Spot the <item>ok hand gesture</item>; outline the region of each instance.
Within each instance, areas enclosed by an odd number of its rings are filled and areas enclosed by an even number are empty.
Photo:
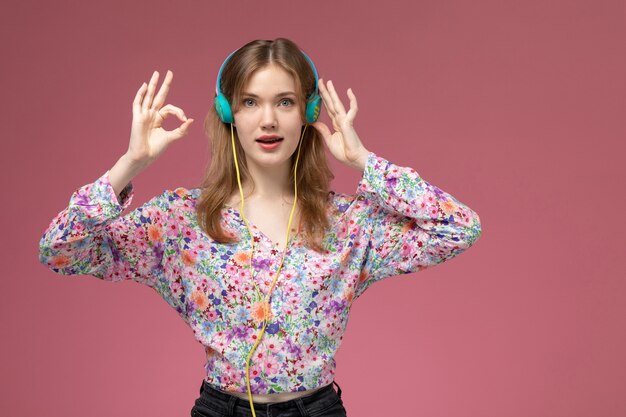
[[[321,78],[318,83],[322,99],[328,113],[332,121],[335,132],[331,132],[329,128],[323,123],[319,121],[312,124],[321,134],[334,157],[347,165],[360,170],[364,170],[369,152],[363,145],[354,128],[353,124],[357,111],[357,101],[355,96],[351,89],[346,90],[350,101],[350,108],[347,113],[342,103],[333,86],[332,81],[328,81],[326,86]]]
[[[168,70],[161,87],[155,97],[155,92],[159,77],[159,73],[155,71],[150,80],[149,84],[143,83],[136,95],[132,106],[133,116],[129,148],[126,155],[135,163],[146,166],[153,162],[170,144],[186,135],[193,120],[186,117],[183,110],[170,104],[163,105],[167,96],[173,76],[172,72]],[[163,121],[170,115],[175,115],[182,123],[178,128],[168,131],[162,128]]]

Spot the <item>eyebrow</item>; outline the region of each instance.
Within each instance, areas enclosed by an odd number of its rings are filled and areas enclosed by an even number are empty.
[[[277,97],[289,95],[296,95],[296,93],[291,91],[286,91],[288,92],[282,92],[275,95],[275,97]],[[255,98],[259,98],[259,96],[255,94],[247,92],[242,92],[241,95],[244,96],[249,96]]]

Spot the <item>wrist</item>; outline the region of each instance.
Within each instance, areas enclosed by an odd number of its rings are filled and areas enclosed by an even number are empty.
[[[117,196],[126,187],[135,176],[149,165],[145,162],[133,160],[134,159],[126,154],[119,158],[115,165],[109,170],[109,180]]]
[[[144,169],[152,162],[144,158],[137,158],[128,152],[118,159],[118,163],[122,164],[125,168],[136,173],[140,172]]]
[[[370,152],[366,149],[364,147],[360,153],[359,151],[359,156],[352,161],[351,166],[360,171],[364,171],[366,166],[369,155]]]

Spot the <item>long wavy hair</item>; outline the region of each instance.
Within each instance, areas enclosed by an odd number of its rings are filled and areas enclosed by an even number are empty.
[[[234,113],[239,109],[242,90],[254,72],[272,63],[279,66],[293,76],[296,86],[296,93],[303,122],[305,118],[306,99],[315,89],[315,76],[310,64],[296,44],[290,40],[283,38],[272,40],[256,40],[248,43],[234,53],[224,67],[221,77],[221,92],[228,99]],[[224,230],[221,224],[221,213],[224,206],[238,188],[232,148],[230,126],[220,120],[214,106],[211,106],[203,124],[209,141],[212,155],[209,166],[201,183],[202,191],[197,206],[198,221],[203,230],[214,240],[221,243],[234,243],[240,238]],[[297,201],[301,218],[300,228],[307,246],[317,251],[322,251],[322,241],[329,224],[327,216],[327,207],[329,188],[333,175],[328,166],[322,137],[315,128],[308,126],[302,141],[296,181],[298,190]],[[235,145],[242,183],[251,178],[246,162],[245,153],[240,143],[235,129]],[[296,156],[295,152],[291,159],[291,172],[293,173]],[[293,188],[293,175],[290,175],[290,183]]]

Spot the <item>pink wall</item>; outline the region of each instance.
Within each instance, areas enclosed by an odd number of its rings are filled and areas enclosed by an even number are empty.
[[[412,166],[424,177],[479,212],[484,235],[470,251],[442,266],[375,284],[355,305],[338,360],[337,378],[350,416],[510,417],[545,416],[626,416],[626,331],[626,284],[618,269],[624,253],[624,158],[626,81],[624,3],[620,1],[448,1],[314,2],[118,1],[25,1],[4,5],[0,21],[2,51],[1,82],[3,226],[2,251],[5,268],[0,284],[2,322],[0,416],[186,416],[194,403],[202,377],[203,350],[179,316],[149,288],[133,283],[110,284],[91,277],[62,277],[37,263],[37,241],[53,216],[65,206],[73,190],[103,174],[127,148],[134,92],[153,70],[174,70],[175,78],[168,100],[197,120],[190,133],[136,180],[135,206],[167,188],[197,185],[208,158],[201,122],[211,102],[217,70],[227,54],[253,38],[293,38],[314,60],[322,76],[344,91],[351,86],[360,101],[356,129],[369,149],[399,164]],[[336,189],[352,192],[358,181],[356,173],[336,165]]]

